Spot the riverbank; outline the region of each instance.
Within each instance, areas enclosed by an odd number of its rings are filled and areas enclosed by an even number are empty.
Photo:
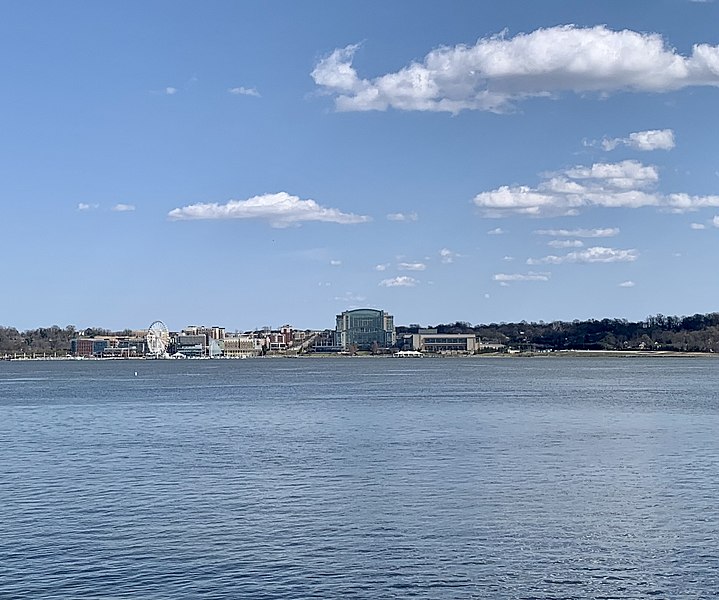
[[[517,358],[558,359],[570,357],[600,358],[605,357],[640,358],[658,358],[667,357],[674,358],[719,357],[718,353],[706,352],[651,351],[637,350],[561,350],[546,352],[507,352],[483,353],[471,355],[465,354],[433,354],[429,353],[411,357],[403,356],[398,357],[393,354],[371,354],[359,353],[355,355],[332,353],[286,354],[268,354],[263,356],[249,357],[219,357],[211,359],[209,357],[176,359],[172,358],[160,359],[145,357],[81,357],[21,356],[8,356],[0,357],[0,361],[49,361],[58,362],[65,361],[69,362],[82,361],[92,362],[125,361],[187,360],[191,361],[202,360],[223,360],[228,361],[252,359],[325,359],[336,360],[359,359],[391,359],[400,358],[404,360],[421,359],[503,359],[508,360]]]

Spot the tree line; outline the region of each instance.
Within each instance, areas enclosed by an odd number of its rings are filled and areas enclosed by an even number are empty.
[[[79,332],[72,324],[62,328],[54,324],[53,326],[21,331],[15,328],[0,326],[0,354],[4,355],[11,354],[43,354],[57,356],[65,356],[70,350],[70,342],[79,336],[94,337],[118,334],[102,328],[88,328]],[[127,330],[118,335],[124,335],[132,332]]]
[[[460,321],[450,324],[441,324],[431,327],[439,333],[473,333],[479,336],[483,342],[504,344],[510,347],[529,350],[665,350],[683,352],[719,352],[719,312],[680,317],[676,316],[652,315],[642,321],[632,322],[625,319],[601,319],[543,322],[493,323],[473,325]],[[415,327],[397,327],[397,334],[414,332]]]

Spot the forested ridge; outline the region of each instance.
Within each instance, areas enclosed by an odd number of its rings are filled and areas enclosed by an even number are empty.
[[[440,333],[473,333],[479,336],[483,342],[504,344],[510,347],[529,350],[666,350],[684,352],[719,352],[719,312],[681,317],[657,314],[642,321],[632,322],[622,319],[585,320],[542,322],[496,323],[473,325],[461,321],[450,324],[440,324],[433,327]],[[397,327],[397,335],[417,330],[412,327]]]

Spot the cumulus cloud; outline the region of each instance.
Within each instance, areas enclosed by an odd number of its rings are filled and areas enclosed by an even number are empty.
[[[547,264],[580,263],[600,263],[633,262],[638,258],[638,252],[633,249],[617,249],[605,247],[591,247],[586,249],[572,252],[562,256],[551,255],[536,259],[531,258],[526,261],[528,265]]]
[[[694,222],[690,224],[690,228],[694,230],[702,230],[706,229],[706,225],[705,225],[701,223],[694,223]]]
[[[715,216],[712,220],[712,223],[714,227],[719,227],[719,216]]]
[[[410,263],[406,262],[402,262],[398,264],[398,270],[415,271],[422,271],[426,269],[426,264],[420,262]]]
[[[379,286],[386,287],[412,287],[416,286],[419,281],[414,278],[409,276],[399,276],[394,278],[382,280],[379,284]]]
[[[310,221],[331,222],[341,224],[363,223],[370,221],[370,217],[342,212],[337,209],[324,207],[310,199],[304,200],[284,192],[255,196],[246,200],[231,200],[225,204],[211,203],[200,203],[174,209],[169,212],[168,217],[173,220],[214,219],[263,219],[268,221],[272,227],[281,228]]]
[[[403,213],[397,212],[399,213],[390,213],[386,215],[387,220],[394,221],[418,221],[418,214],[415,212],[407,213]]]
[[[389,267],[389,263],[385,263],[381,264],[377,264],[374,268],[376,271],[382,272],[386,270]]]
[[[547,272],[533,272],[529,272],[524,274],[515,273],[513,274],[499,273],[493,275],[492,280],[502,283],[514,282],[537,281],[549,281],[551,274]]]
[[[128,204],[119,203],[114,206],[110,209],[116,212],[128,212],[136,210],[134,205]]]
[[[332,266],[340,266],[342,265],[342,261],[340,260],[330,260],[329,264]]]
[[[674,131],[670,129],[662,130],[649,130],[631,133],[627,138],[604,138],[601,143],[602,148],[607,151],[613,150],[619,146],[626,146],[639,151],[670,150],[675,147]]]
[[[634,287],[635,285],[635,283],[633,281],[629,280],[625,281],[624,281],[619,284],[619,287],[627,288]]]
[[[260,94],[256,88],[250,88],[241,86],[239,87],[235,87],[227,89],[229,93],[235,95],[240,95],[256,97],[260,97]]]
[[[311,75],[317,85],[334,98],[337,111],[400,110],[438,111],[457,113],[463,110],[507,111],[518,101],[532,97],[556,97],[563,92],[607,94],[613,92],[667,92],[691,86],[719,86],[719,47],[706,44],[695,44],[690,55],[683,55],[667,45],[660,34],[628,30],[614,31],[602,25],[589,28],[564,25],[540,29],[510,37],[502,34],[480,39],[473,45],[443,46],[428,53],[421,62],[414,62],[397,71],[372,78],[360,77],[352,64],[358,45],[337,49],[317,63]]]
[[[78,211],[87,211],[99,208],[99,204],[78,203],[77,208]]]
[[[524,186],[505,186],[478,194],[473,201],[488,217],[512,214],[532,216],[577,215],[582,208],[638,208],[652,206],[680,213],[705,207],[719,207],[719,196],[693,196],[683,193],[661,194],[656,189],[659,179],[658,169],[651,165],[646,165],[634,160],[626,160],[616,163],[596,163],[589,166],[576,166],[557,173],[546,175],[544,180],[535,188]]]
[[[604,186],[621,190],[629,190],[648,187],[659,180],[659,175],[656,167],[644,165],[637,161],[628,160],[617,163],[596,163],[588,167],[584,166],[576,166],[565,171],[564,175],[574,181],[566,181],[561,178],[550,180],[548,190],[571,193],[576,191],[580,191],[581,181],[598,182]]]
[[[540,235],[556,237],[596,238],[613,237],[619,234],[620,232],[619,228],[606,228],[584,229],[578,228],[580,229],[558,229],[538,230],[534,231],[535,234]]]
[[[505,233],[507,233],[502,228],[498,227],[487,232],[488,235],[501,235]]]

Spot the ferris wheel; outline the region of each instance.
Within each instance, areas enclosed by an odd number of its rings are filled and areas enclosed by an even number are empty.
[[[148,329],[146,340],[149,353],[156,357],[164,355],[169,344],[169,331],[167,327],[163,322],[158,320],[153,322]]]

